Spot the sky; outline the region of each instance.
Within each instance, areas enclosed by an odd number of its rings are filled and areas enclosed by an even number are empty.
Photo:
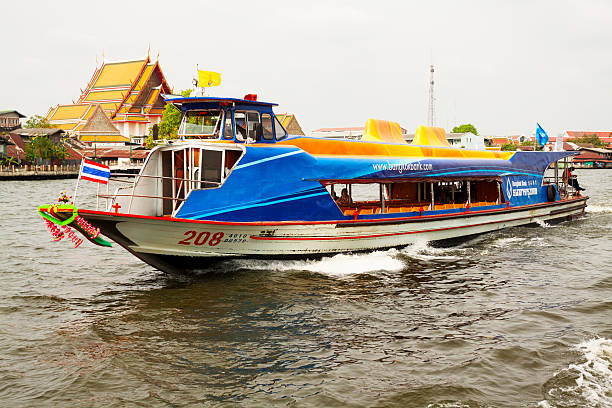
[[[236,97],[255,92],[261,100],[278,103],[276,113],[293,113],[307,132],[320,128],[363,126],[369,117],[395,121],[412,133],[427,122],[430,63],[435,66],[435,99],[436,125],[450,131],[455,124],[472,123],[482,135],[532,134],[538,121],[552,136],[567,130],[612,130],[612,1],[607,0],[419,1],[317,1],[239,1],[48,1],[3,2],[0,35],[4,39],[0,56],[0,110],[15,109],[26,115],[46,114],[50,106],[75,102],[100,61],[143,59],[149,50],[152,60],[158,59],[166,78],[175,91],[190,88],[197,67],[222,73],[222,85],[211,89],[210,95]]]

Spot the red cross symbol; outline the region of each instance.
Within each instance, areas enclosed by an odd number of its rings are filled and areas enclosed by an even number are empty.
[[[115,214],[117,214],[119,209],[120,208],[122,208],[120,207],[122,206],[117,203],[114,204],[110,207],[114,208],[115,212]]]

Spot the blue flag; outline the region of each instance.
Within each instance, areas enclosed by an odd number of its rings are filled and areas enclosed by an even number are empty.
[[[542,148],[548,142],[549,138],[549,137],[543,128],[537,122],[536,137],[536,141]]]

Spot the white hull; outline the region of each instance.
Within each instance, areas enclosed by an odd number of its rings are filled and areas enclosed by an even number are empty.
[[[419,241],[437,241],[484,233],[505,228],[578,216],[582,214],[586,205],[586,197],[575,200],[534,206],[445,215],[379,220],[315,223],[230,223],[166,219],[84,211],[79,213],[95,225],[99,225],[103,233],[135,254],[206,258],[219,257],[280,256],[305,256],[314,254],[335,253],[404,246]],[[109,230],[108,225],[115,226]]]

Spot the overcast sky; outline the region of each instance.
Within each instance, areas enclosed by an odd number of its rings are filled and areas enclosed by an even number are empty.
[[[258,93],[259,99],[279,103],[276,113],[293,112],[307,132],[322,127],[362,126],[369,117],[397,121],[410,132],[427,121],[429,64],[435,64],[436,124],[450,130],[455,124],[472,123],[484,135],[530,134],[538,121],[552,136],[566,129],[612,130],[612,1],[380,1],[193,1],[68,1],[32,2],[24,0],[2,3],[0,68],[1,90],[0,109],[16,109],[26,115],[45,114],[50,106],[75,102],[103,54],[107,61],[145,58],[150,43],[152,59],[159,59],[164,74],[175,91],[189,87],[197,66],[222,73],[222,86],[212,89],[212,95],[240,97],[247,93]]]

